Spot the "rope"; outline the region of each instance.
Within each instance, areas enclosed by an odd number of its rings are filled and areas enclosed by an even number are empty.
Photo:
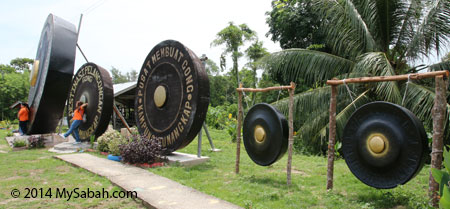
[[[410,78],[411,74],[408,74],[408,81],[407,81],[405,90],[404,95],[402,101],[402,106],[404,106],[404,102],[406,97],[407,89],[408,91],[408,86],[411,80]]]
[[[281,88],[278,93],[277,102],[278,103],[281,91]]]
[[[354,98],[353,100],[352,94],[354,94],[350,89],[346,83],[345,79],[343,79],[343,83],[345,86],[352,101],[352,103],[355,109],[357,109],[356,104],[354,102]]]
[[[443,150],[436,150],[434,151],[433,151],[429,154],[436,154],[434,153],[440,154],[438,153],[443,153]]]

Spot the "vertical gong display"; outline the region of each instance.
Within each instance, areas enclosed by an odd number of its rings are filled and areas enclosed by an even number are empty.
[[[45,23],[41,34],[36,57],[30,76],[30,86],[28,100],[30,107],[30,115],[28,127],[28,134],[42,134],[54,132],[59,121],[63,115],[65,104],[68,94],[73,74],[77,39],[76,29],[74,25],[56,16],[50,14]]]
[[[67,112],[70,117],[74,113],[75,107],[77,101],[81,101],[88,104],[88,105],[85,111],[86,117],[86,121],[81,124],[79,128],[80,140],[88,140],[92,134],[96,137],[101,136],[105,131],[111,118],[113,107],[113,88],[112,79],[107,71],[101,67],[93,63],[85,63],[78,71],[73,78],[72,87],[71,87],[67,104]]]
[[[167,40],[160,43],[154,47],[145,59],[138,78],[135,103],[135,116],[138,129],[141,135],[148,138],[160,141],[162,145],[169,153],[188,145],[195,137],[200,130],[205,119],[209,102],[209,81],[206,72],[197,56],[189,49],[178,41],[172,40]]]

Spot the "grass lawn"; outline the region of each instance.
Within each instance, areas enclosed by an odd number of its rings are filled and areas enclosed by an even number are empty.
[[[294,155],[293,160],[292,180],[293,184],[290,188],[286,186],[286,174],[287,154],[272,166],[264,167],[254,164],[248,156],[243,145],[241,147],[241,159],[240,174],[236,175],[234,171],[235,167],[236,144],[231,142],[225,131],[210,130],[215,147],[223,150],[219,152],[209,152],[210,146],[204,134],[202,146],[202,154],[210,157],[210,162],[189,168],[174,166],[148,169],[157,174],[172,179],[182,184],[233,203],[246,208],[428,208],[428,175],[430,167],[426,165],[416,177],[406,184],[390,190],[378,190],[365,185],[355,178],[347,167],[344,160],[340,159],[335,162],[334,181],[334,189],[330,192],[326,192],[326,171],[327,161],[325,157]],[[197,141],[195,140],[187,147],[178,152],[197,154]]]
[[[233,203],[246,208],[425,208],[429,207],[427,194],[429,166],[425,166],[417,176],[405,185],[389,190],[378,190],[367,186],[356,179],[351,173],[342,159],[335,161],[335,176],[334,189],[330,192],[326,192],[326,158],[322,157],[297,155],[293,155],[292,187],[286,187],[286,169],[287,153],[281,160],[269,167],[262,167],[253,163],[246,153],[243,144],[241,148],[241,171],[239,175],[234,174],[235,162],[235,143],[231,143],[230,138],[225,131],[215,130],[210,130],[216,148],[222,149],[222,152],[209,152],[210,146],[204,133],[203,137],[202,154],[211,157],[209,162],[189,168],[178,166],[170,166],[148,169],[154,173],[172,179],[182,184]],[[84,208],[88,207],[99,208],[137,208],[142,207],[141,202],[130,199],[73,199],[69,200],[49,198],[24,199],[22,193],[21,198],[11,198],[11,189],[18,189],[23,193],[25,188],[59,188],[73,189],[79,187],[81,191],[86,189],[114,191],[121,190],[105,179],[51,157],[56,153],[51,153],[44,149],[37,150],[11,151],[4,139],[6,132],[0,129],[0,150],[9,152],[0,154],[0,208]],[[191,144],[178,152],[197,154],[197,141],[194,140]]]
[[[94,198],[84,199],[80,198],[67,200],[62,198],[55,199],[56,188],[70,190],[77,188],[81,191],[86,191],[87,187],[92,191],[101,191],[104,189],[110,193],[121,190],[119,187],[112,185],[110,181],[105,178],[95,175],[83,169],[74,167],[60,160],[54,159],[52,156],[56,154],[47,151],[46,149],[15,151],[11,151],[5,140],[6,130],[0,130],[0,161],[0,208],[144,208],[139,200],[125,199],[98,199]],[[47,190],[52,187],[53,198],[45,197],[40,199],[40,192],[37,198],[24,198],[26,192],[26,188],[33,188]],[[19,198],[12,198],[11,193],[12,189],[18,189],[21,193]]]

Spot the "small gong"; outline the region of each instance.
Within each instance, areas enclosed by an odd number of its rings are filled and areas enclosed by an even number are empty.
[[[272,164],[282,157],[287,150],[288,140],[288,130],[289,130],[287,121],[283,114],[278,111],[277,109],[270,105],[265,103],[260,103],[252,107],[247,114],[244,120],[243,127],[243,139],[245,148],[250,158],[258,165],[267,166]]]
[[[361,107],[354,112],[349,119],[344,129],[343,136],[342,149],[345,160],[352,173],[362,182],[372,187],[384,189],[393,188],[400,184],[404,184],[414,177],[421,169],[424,163],[425,156],[425,152],[428,148],[427,140],[424,128],[420,120],[411,112],[407,109],[398,105],[386,102],[372,102]]]

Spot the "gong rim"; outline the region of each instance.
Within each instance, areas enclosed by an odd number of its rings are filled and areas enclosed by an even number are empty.
[[[90,62],[81,66],[73,78],[72,85],[67,102],[67,115],[71,116],[75,109],[76,101],[85,99],[84,103],[89,103],[85,111],[86,117],[86,121],[79,125],[79,135],[81,140],[89,140],[92,134],[96,138],[100,136],[106,131],[113,112],[114,95],[112,79],[107,70],[96,64]],[[70,120],[68,117],[68,124],[71,125]]]
[[[261,166],[267,166],[274,163],[283,157],[287,149],[288,141],[288,124],[284,115],[271,105],[265,103],[261,103],[255,105],[250,109],[245,118],[243,124],[243,140],[245,149],[252,161]],[[264,129],[264,138],[262,141],[260,135],[261,133],[260,128]]]
[[[415,176],[423,165],[425,156],[425,147],[427,147],[425,131],[423,126],[419,119],[411,112],[405,108],[398,105],[387,102],[378,101],[366,104],[357,109],[350,117],[344,129],[343,135],[342,146],[345,160],[347,165],[351,171],[359,180],[367,185],[375,188],[386,189],[393,188],[401,184],[405,184]],[[370,146],[371,140],[382,134],[388,141],[387,150],[376,154],[377,149],[370,151]]]
[[[209,80],[206,72],[199,58],[188,48],[180,42],[173,40],[167,40],[160,43],[154,47],[147,56],[142,66],[137,83],[135,105],[135,114],[136,122],[139,133],[145,137],[155,140],[159,140],[166,150],[166,154],[182,148],[188,145],[196,136],[200,130],[206,117],[209,101]]]
[[[39,43],[35,61],[35,65],[31,74],[30,81],[31,82],[28,99],[28,103],[30,107],[30,119],[28,125],[28,134],[41,134],[50,133],[54,131],[60,120],[63,115],[65,103],[69,91],[74,68],[77,38],[76,30],[75,26],[67,21],[52,14],[49,14],[44,25]]]

